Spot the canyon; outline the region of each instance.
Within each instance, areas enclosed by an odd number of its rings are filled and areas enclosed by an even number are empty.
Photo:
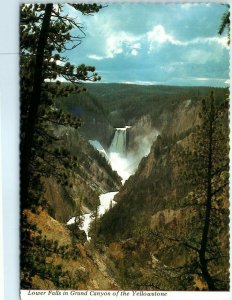
[[[183,158],[181,164],[185,164],[183,153],[191,149],[196,131],[202,122],[200,115],[202,99],[209,97],[211,88],[199,88],[155,86],[151,87],[114,84],[87,85],[87,92],[79,95],[71,94],[68,99],[58,99],[56,107],[83,119],[83,124],[78,131],[65,126],[49,128],[58,140],[58,147],[67,149],[76,159],[76,165],[69,175],[70,184],[66,186],[59,183],[54,175],[44,179],[45,190],[44,195],[48,204],[47,213],[42,207],[37,214],[29,211],[25,212],[31,225],[36,225],[41,231],[42,236],[57,241],[60,246],[67,246],[67,254],[64,259],[59,258],[62,270],[68,270],[71,289],[116,289],[155,290],[208,289],[205,281],[195,274],[185,282],[181,278],[182,274],[180,269],[197,259],[196,255],[178,243],[173,246],[170,241],[176,233],[179,237],[196,236],[197,229],[193,225],[198,216],[195,210],[183,205],[192,195],[192,187],[187,181],[178,162]],[[220,236],[221,241],[220,250],[226,258],[228,247],[228,203],[226,187],[221,195],[225,224],[221,227]],[[58,286],[51,280],[45,280],[36,274],[32,279],[34,288],[52,288]],[[226,270],[228,262],[225,258],[219,266],[211,266],[212,273],[216,268],[223,281],[221,289],[225,289],[228,275]],[[215,99],[220,103],[226,98],[227,90],[214,88]],[[170,277],[176,280],[166,280]]]

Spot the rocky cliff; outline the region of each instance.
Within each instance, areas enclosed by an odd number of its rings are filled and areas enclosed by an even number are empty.
[[[95,205],[99,202],[98,198],[100,194],[112,191],[117,191],[121,185],[120,177],[111,168],[107,160],[82,137],[78,131],[67,127],[52,129],[56,136],[61,141],[57,144],[60,149],[64,148],[68,151],[76,158],[76,163],[75,172],[69,175],[70,185],[62,185],[58,183],[55,177],[52,177],[44,179],[46,188],[45,197],[48,202],[50,208],[50,212],[53,217],[62,222],[67,222],[71,217],[75,216],[77,206],[81,204],[83,213],[89,212],[89,211],[94,209]]]

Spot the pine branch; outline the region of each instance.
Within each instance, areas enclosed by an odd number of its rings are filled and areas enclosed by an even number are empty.
[[[153,232],[151,233],[155,236],[158,236],[164,238],[162,239],[166,239],[170,241],[175,241],[173,242],[179,243],[183,245],[188,248],[197,252],[199,252],[199,249],[196,247],[192,245],[191,245],[185,241],[177,238],[171,237],[168,236],[163,234],[163,233],[156,231],[155,233]]]

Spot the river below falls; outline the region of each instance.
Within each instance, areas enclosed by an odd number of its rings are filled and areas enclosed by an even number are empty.
[[[113,200],[115,196],[118,192],[109,192],[107,193],[102,194],[99,196],[100,204],[98,210],[99,216],[101,216],[111,207],[109,206],[113,206],[117,203],[114,201]],[[91,217],[92,213],[86,213],[88,214],[83,214],[83,223],[80,229],[85,231],[87,238],[87,240],[90,240],[90,238],[88,234],[90,223],[91,223],[93,219]],[[67,225],[69,225],[75,223],[75,217],[72,217],[67,223]]]

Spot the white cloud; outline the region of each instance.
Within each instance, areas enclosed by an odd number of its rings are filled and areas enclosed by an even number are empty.
[[[138,50],[134,49],[132,49],[131,54],[133,56],[137,56],[138,54]]]
[[[229,49],[229,47],[227,43],[227,37],[218,37],[214,36],[216,37],[199,37],[192,40],[182,42],[180,43],[184,46],[200,44],[205,44],[216,43],[223,47]]]
[[[139,51],[141,48],[141,43],[136,43],[132,45],[131,48],[132,48],[131,53],[132,56],[137,56],[139,52]]]
[[[180,8],[184,10],[189,10],[195,6],[195,7],[200,5],[198,4],[200,3],[185,3],[181,5],[180,4]],[[204,3],[204,5],[208,6],[208,5]]]
[[[226,84],[230,83],[228,82],[230,81],[222,78],[220,78],[214,77],[216,78],[212,77],[214,78],[210,77],[189,77],[187,78],[195,81],[204,82],[211,81],[213,81],[211,80],[221,82]]]
[[[171,35],[167,34],[163,26],[159,24],[159,25],[154,26],[152,30],[148,32],[147,33],[147,38],[149,45],[149,51],[152,51],[154,48],[154,44],[162,44],[168,42],[175,45],[184,45],[185,43],[176,39]]]
[[[170,73],[174,71],[175,71],[175,67],[174,64],[168,64],[170,65],[162,66],[161,65],[160,69],[168,73]]]
[[[213,78],[199,77],[195,77],[194,80],[199,81],[208,81],[212,79]]]
[[[110,31],[112,32],[107,32],[104,37],[103,44],[102,42],[103,48],[102,55],[93,54],[89,54],[88,57],[95,60],[100,60],[108,58],[113,58],[118,55],[124,52],[133,56],[137,56],[141,47],[141,43],[139,42],[142,37],[133,35],[124,31],[116,32]]]
[[[216,59],[215,55],[209,51],[201,49],[191,49],[185,54],[185,58],[187,62],[188,61],[192,63],[203,64],[207,63],[208,62]]]
[[[212,51],[206,47],[197,47],[197,44],[196,47],[193,47],[189,49],[184,54],[182,57],[185,61],[192,63],[200,64],[204,64],[212,62],[220,63],[222,57],[224,52],[223,53],[223,49],[219,47],[216,49],[215,49]]]
[[[157,81],[146,81],[138,80],[134,80],[132,81],[121,81],[121,83],[125,84],[129,84],[144,85],[150,85],[161,84],[165,82]]]
[[[101,60],[105,58],[102,56],[97,55],[93,54],[88,55],[89,58],[96,60]]]
[[[139,36],[132,35],[126,32],[122,31],[121,32],[113,33],[107,38],[106,43],[106,57],[110,58],[114,58],[117,55],[123,53],[125,48],[128,48],[132,51],[130,52],[133,56],[138,54],[138,49],[140,49],[141,45],[141,44],[137,42],[139,41],[141,37]]]
[[[228,48],[229,50],[229,47],[227,43],[227,37],[200,37],[187,41],[182,41],[177,39],[173,36],[167,33],[166,33],[165,29],[162,25],[158,24],[160,25],[155,25],[151,31],[147,32],[147,38],[149,45],[149,52],[150,52],[154,49],[156,44],[162,44],[167,42],[178,46],[186,46],[200,44],[212,43],[216,43],[223,47],[224,48]]]
[[[201,39],[204,44],[205,41],[205,43],[209,42],[207,43],[217,43],[223,47],[229,49],[229,47],[227,43],[228,39],[227,41],[227,37],[211,37],[207,38],[202,38],[198,39],[200,43]]]

